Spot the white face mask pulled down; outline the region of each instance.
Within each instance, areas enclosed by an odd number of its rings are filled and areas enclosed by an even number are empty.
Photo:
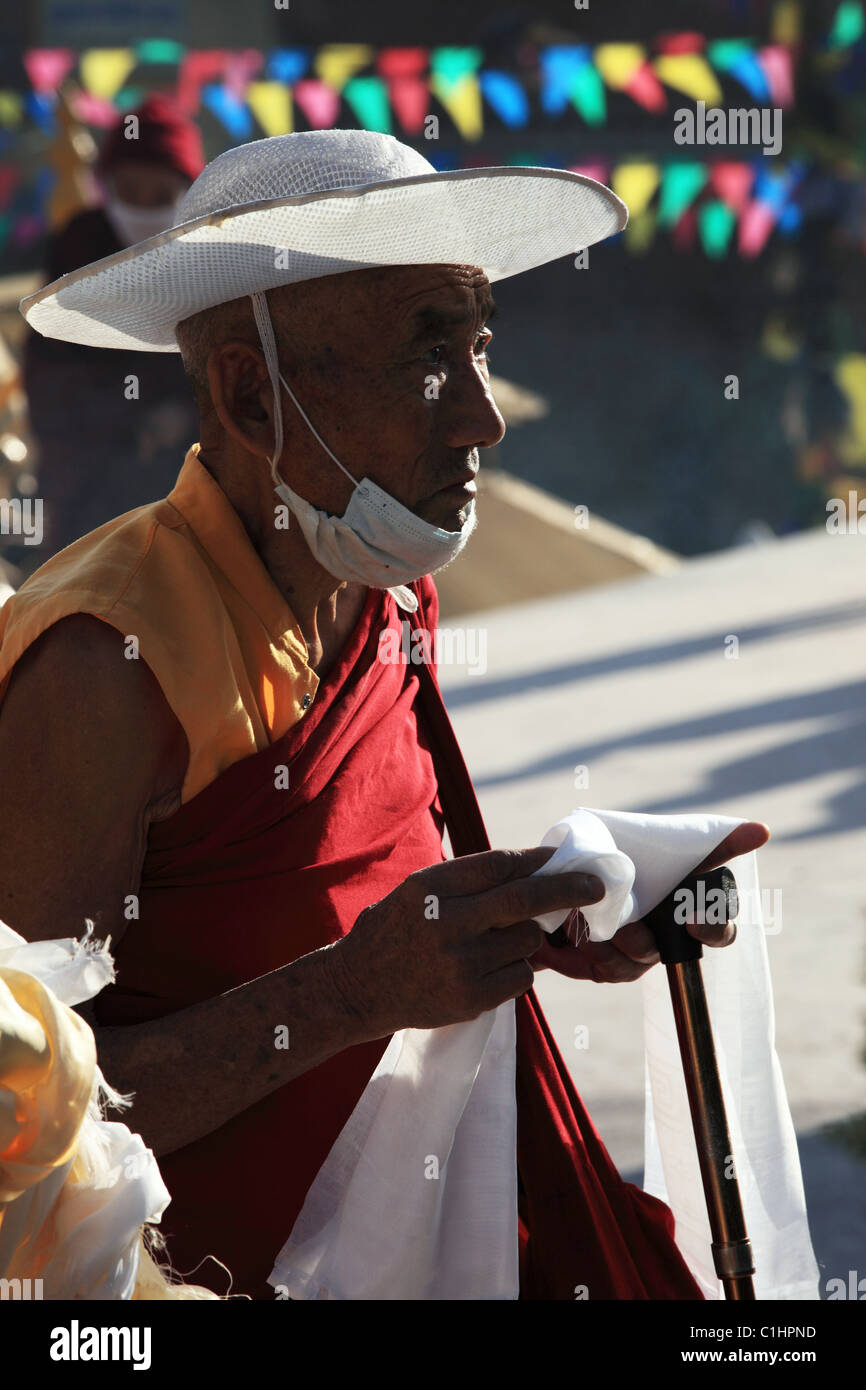
[[[414,612],[418,606],[416,596],[405,586],[413,580],[443,568],[460,553],[475,528],[477,520],[474,499],[470,502],[468,518],[460,530],[452,533],[424,521],[366,476],[359,483],[322,440],[279,371],[274,335],[265,295],[261,292],[250,296],[274,393],[275,452],[270,462],[277,495],[284,501],[298,521],[310,551],[321,566],[338,578],[388,590],[402,609]],[[303,499],[280,478],[277,466],[282,452],[283,436],[280,382],[285,388],[318,441],[355,486],[343,517],[332,516]]]

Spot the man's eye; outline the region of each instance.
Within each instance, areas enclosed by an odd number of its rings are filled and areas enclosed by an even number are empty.
[[[476,340],[476,350],[479,343],[482,345],[480,351],[476,351],[476,355],[490,359],[487,350],[492,339],[493,335],[489,331],[485,333],[479,334]],[[443,354],[446,350],[446,345],[435,345],[424,354],[424,361],[432,354]],[[441,358],[438,358],[432,365],[441,365]]]
[[[488,350],[493,338],[493,334],[488,331],[486,333],[479,335],[479,339],[482,343],[481,351],[478,355],[485,357],[488,363],[490,359]]]

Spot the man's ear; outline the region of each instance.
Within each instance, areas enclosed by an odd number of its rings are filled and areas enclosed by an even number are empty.
[[[230,339],[215,346],[208,355],[207,371],[210,394],[214,409],[225,431],[247,451],[269,461],[274,451],[273,394],[269,376],[262,352],[244,339]]]

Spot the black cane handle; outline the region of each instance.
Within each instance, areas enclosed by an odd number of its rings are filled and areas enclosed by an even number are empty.
[[[701,958],[703,950],[702,944],[686,930],[687,923],[722,925],[734,919],[738,911],[738,897],[735,877],[727,865],[710,870],[695,871],[680,883],[667,897],[643,918],[655,936],[662,962],[667,965]]]
[[[727,865],[715,869],[693,873],[686,878],[659,904],[641,919],[653,930],[663,964],[674,964],[702,958],[703,945],[685,929],[687,922],[694,921],[720,925],[734,919],[738,912],[738,899],[735,877]],[[563,925],[548,935],[549,944],[560,949],[570,944]]]

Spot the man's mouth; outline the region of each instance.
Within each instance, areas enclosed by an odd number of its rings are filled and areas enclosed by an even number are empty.
[[[440,496],[440,495],[468,497],[475,496],[477,492],[477,485],[474,478],[474,474],[466,475],[456,482],[448,485],[438,490],[435,496]]]
[[[444,495],[460,496],[467,498],[476,495],[477,489],[476,478],[480,465],[477,464],[473,467],[466,467],[455,479],[439,488],[433,496]]]

